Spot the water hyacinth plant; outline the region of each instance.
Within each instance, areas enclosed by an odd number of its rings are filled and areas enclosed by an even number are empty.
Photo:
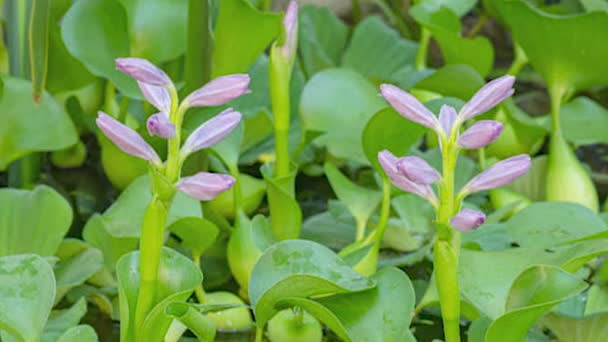
[[[485,222],[485,213],[465,208],[461,210],[463,199],[472,193],[501,187],[510,183],[527,172],[531,165],[531,158],[526,155],[518,155],[499,162],[473,178],[459,192],[455,187],[456,162],[461,149],[478,149],[489,145],[499,137],[503,124],[490,120],[482,120],[474,123],[460,135],[461,127],[469,120],[489,110],[513,94],[514,76],[504,76],[490,82],[483,87],[456,113],[455,109],[447,105],[442,106],[438,118],[413,96],[392,85],[381,85],[381,94],[399,114],[412,121],[432,129],[437,135],[442,158],[442,170],[441,174],[420,157],[397,157],[387,150],[378,153],[378,160],[393,184],[403,190],[420,196],[432,204],[436,213],[435,223],[438,235],[433,247],[434,272],[436,277],[446,341],[460,341],[460,295],[458,275],[459,259],[461,239],[460,234],[473,230]],[[430,186],[438,182],[438,195]]]
[[[0,0],[0,342],[133,342],[242,341],[271,342],[459,342],[599,342],[608,340],[608,147],[608,44],[608,11],[601,0],[536,1],[518,0],[451,1],[339,0],[86,0],[78,1]]]

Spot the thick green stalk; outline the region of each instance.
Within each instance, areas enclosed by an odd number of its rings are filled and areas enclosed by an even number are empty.
[[[212,67],[213,39],[213,35],[211,21],[211,7],[210,0],[189,0],[188,17],[188,43],[185,58],[185,75],[186,81],[184,91],[188,93],[197,89],[209,81],[211,77]]]
[[[167,204],[162,201],[156,196],[154,196],[144,215],[140,245],[140,284],[137,301],[135,316],[135,340],[139,341],[142,327],[148,313],[154,305],[155,293],[164,235],[164,229],[167,218]]]
[[[361,19],[361,9],[360,0],[352,0],[352,19],[354,24],[356,25]]]
[[[428,48],[431,36],[431,32],[426,28],[422,28],[418,51],[415,64],[417,70],[422,70],[426,68],[426,63]]]
[[[198,285],[195,289],[195,294],[199,303],[203,305],[206,301],[206,295],[203,287],[202,284],[198,284]],[[194,253],[193,251],[193,255],[192,258],[195,265],[200,269],[200,260],[201,254],[199,253]]]
[[[281,49],[275,45],[272,49],[271,53],[270,76],[270,84],[271,106],[273,111],[275,143],[275,161],[274,178],[280,178],[288,176],[290,170],[289,141],[290,111],[290,103],[289,88],[293,64],[283,56]]]
[[[528,59],[523,49],[516,43],[515,42],[514,51],[515,57],[508,71],[507,72],[508,75],[516,76],[523,68],[528,63]]]

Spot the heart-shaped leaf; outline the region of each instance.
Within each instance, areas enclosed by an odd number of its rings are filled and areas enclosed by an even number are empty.
[[[82,241],[74,239],[68,239],[63,241],[56,254],[61,259],[55,268],[55,272],[57,287],[57,294],[55,300],[57,302],[72,288],[82,284],[100,270],[103,266],[103,256],[100,250],[92,247]]]
[[[560,118],[563,129],[564,138],[568,141],[577,145],[584,145],[600,143],[608,143],[608,110],[596,102],[586,97],[579,97],[562,106]]]
[[[56,341],[70,329],[77,326],[86,313],[87,311],[87,301],[83,298],[81,298],[73,305],[69,309],[57,311],[53,311],[47,322],[41,337],[41,342],[52,342]]]
[[[95,331],[91,326],[87,325],[78,325],[68,330],[62,335],[60,337],[57,342],[98,342],[98,337]]]
[[[102,251],[105,267],[112,272],[114,271],[116,263],[123,255],[135,250],[137,247],[138,239],[134,237],[115,237],[108,232],[105,222],[102,216],[98,214],[94,214],[88,221],[83,230],[83,239],[88,243]]]
[[[435,71],[431,74],[421,80],[415,85],[416,89],[421,89],[434,92],[442,95],[445,97],[454,97],[466,101],[474,95],[476,91],[484,85],[484,80],[475,69],[467,65],[459,64],[454,65],[447,65]]]
[[[191,217],[186,217],[174,222],[169,228],[170,231],[178,236],[182,240],[181,244],[192,251],[194,255],[201,255],[204,251],[215,243],[219,233],[219,228],[212,222],[203,218]]]
[[[0,226],[0,256],[17,254],[34,253],[44,256],[52,256],[58,248],[72,221],[72,209],[66,200],[52,188],[43,185],[37,187],[33,190],[22,190],[6,188],[0,190],[0,216],[5,218]]]

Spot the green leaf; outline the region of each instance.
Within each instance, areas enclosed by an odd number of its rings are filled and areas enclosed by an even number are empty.
[[[200,255],[207,249],[214,244],[219,234],[219,228],[212,222],[203,218],[191,217],[186,217],[174,222],[169,228],[170,231],[178,236],[182,240],[181,244],[192,251],[194,255]]]
[[[72,209],[66,200],[54,190],[41,184],[32,190],[22,190],[6,188],[0,190],[0,217],[5,218],[0,226],[0,256],[29,253],[33,253],[43,256],[52,256],[58,248],[72,221]]]
[[[492,45],[488,39],[484,37],[467,38],[461,37],[461,28],[458,15],[449,8],[441,6],[442,4],[431,2],[422,2],[410,8],[410,13],[415,20],[431,32],[433,36],[437,41],[439,45],[446,64],[465,64],[469,65],[479,72],[480,75],[485,76],[491,71],[493,65],[494,55]]]
[[[346,205],[340,201],[330,200],[328,204],[329,209],[325,212],[308,217],[304,222],[302,226],[301,239],[311,240],[323,245],[334,250],[340,250],[353,243],[356,235],[356,223],[350,211]]]
[[[172,60],[185,53],[186,45],[186,28],[188,7],[187,0],[118,0],[126,11],[130,44],[130,55],[146,58],[155,63],[160,63]]]
[[[365,126],[369,119],[380,109],[386,107],[385,103],[378,95],[379,90],[359,74],[347,69],[327,69],[315,75],[306,85],[303,91],[300,104],[300,109],[302,125],[306,131],[320,132],[324,133],[314,140],[314,144],[326,147],[331,154],[339,158],[348,159],[361,163],[368,164],[360,141]]]
[[[266,183],[269,209],[271,214],[271,221],[272,229],[276,238],[280,240],[291,239],[295,239],[299,237],[301,229],[302,213],[299,204],[295,198],[295,179],[297,175],[297,170],[292,170],[286,177],[273,177],[270,164],[264,164],[261,169],[262,174]]]
[[[587,284],[573,275],[554,266],[538,265],[527,269],[518,276],[513,283],[506,303],[507,313],[501,316],[490,325],[486,334],[486,340],[500,342],[505,341],[524,341],[530,327],[546,312],[561,302],[568,298],[575,296],[586,288]]]
[[[442,95],[445,97],[455,97],[467,102],[484,84],[484,80],[476,70],[467,65],[448,65],[439,69],[427,77],[416,83],[415,88],[431,91]]]
[[[73,305],[69,309],[57,311],[53,311],[47,322],[41,337],[41,342],[52,342],[56,341],[69,330],[74,327],[76,327],[87,311],[87,302],[85,298],[81,298]]]
[[[368,160],[375,168],[379,172],[383,172],[377,158],[379,152],[383,150],[388,150],[397,156],[404,156],[423,135],[426,130],[424,127],[409,120],[398,114],[393,108],[389,107],[379,111],[370,119],[364,129],[362,139],[363,149]]]
[[[574,317],[553,313],[549,313],[542,321],[558,339],[560,341],[593,342],[598,341],[598,337],[603,336],[608,336],[608,313],[600,313],[583,317]]]
[[[586,97],[582,96],[562,106],[560,115],[561,125],[565,139],[570,142],[576,145],[585,145],[601,143],[608,143],[608,110],[596,102]]]
[[[33,87],[31,83],[24,80],[8,77],[2,77],[3,85],[0,100],[0,119],[2,123],[0,127],[0,171],[5,171],[9,163],[32,152],[52,151],[64,149],[75,144],[78,140],[75,127],[69,117],[48,93],[43,93],[37,106],[32,100]]]
[[[426,3],[431,4],[438,7],[440,6],[444,6],[450,9],[460,17],[466,14],[474,8],[477,3],[477,0],[423,0],[422,3]]]
[[[359,291],[371,288],[375,285],[374,281],[363,277],[353,270],[342,260],[330,250],[323,246],[310,241],[300,240],[286,240],[273,245],[265,251],[254,268],[249,285],[249,295],[255,314],[258,327],[263,327],[278,311],[276,305],[280,300],[289,297],[299,297],[303,298],[340,293]]]
[[[162,340],[171,322],[172,318],[165,314],[166,307],[172,303],[185,301],[192,293],[197,285],[201,283],[203,279],[200,269],[189,259],[174,250],[167,248],[163,248],[159,267],[157,283],[156,283],[154,303],[143,324],[141,339],[147,341],[155,341]],[[119,260],[116,267],[119,284],[119,291],[121,318],[121,340],[133,339],[133,332],[129,327],[134,320],[135,310],[140,281],[139,268],[140,254],[138,250],[124,256]]]
[[[370,79],[375,83],[380,83],[386,81],[400,81],[394,76],[404,68],[410,67],[414,64],[418,48],[418,44],[414,42],[401,38],[398,32],[387,26],[381,18],[377,16],[370,16],[358,24],[353,34],[348,48],[344,53],[342,66],[356,71]]]
[[[30,342],[38,341],[53,305],[55,292],[55,281],[52,268],[49,263],[39,256],[26,254],[0,257],[0,306],[0,334],[3,340],[15,339]]]
[[[85,65],[90,72],[97,76],[106,78],[119,88],[121,92],[130,97],[143,98],[135,81],[125,74],[115,69],[115,58],[131,56],[127,13],[120,3],[115,0],[91,0],[75,2],[65,15],[61,27],[63,40],[68,51]]]
[[[91,326],[87,325],[79,325],[69,329],[56,341],[61,342],[98,342],[98,337],[95,331]]]
[[[376,209],[381,200],[382,195],[379,191],[363,187],[355,183],[341,173],[337,167],[330,163],[325,163],[324,167],[325,173],[330,183],[333,190],[340,201],[346,205],[351,213],[355,217],[358,226],[364,228],[369,218]]]
[[[148,176],[142,176],[131,183],[128,188],[124,190],[115,202],[106,211],[103,215],[104,222],[107,232],[114,237],[121,238],[139,238],[145,209],[152,199],[152,194],[150,188],[150,181]],[[170,209],[167,224],[169,226],[179,219],[186,217],[201,217],[201,211],[199,202],[192,199],[179,191],[175,196]]]
[[[212,320],[201,313],[197,307],[184,303],[173,303],[166,308],[166,313],[171,316],[180,321],[192,331],[200,341],[207,342],[211,342],[215,340],[216,330]]]
[[[137,247],[138,239],[133,237],[114,237],[107,229],[106,224],[102,216],[98,214],[94,214],[85,225],[82,235],[84,240],[88,243],[102,251],[105,267],[112,272],[114,271],[116,263],[123,255],[135,250]]]
[[[244,173],[239,174],[239,179],[241,191],[242,209],[247,215],[251,215],[257,210],[263,199],[266,193],[266,183],[262,180]],[[229,219],[233,219],[235,217],[234,206],[234,186],[205,204],[215,212]]]
[[[515,242],[521,247],[527,247],[544,248],[558,245],[562,243],[578,239],[608,230],[608,226],[599,216],[589,209],[579,204],[562,202],[541,202],[539,203],[534,203],[517,213],[506,224],[506,229],[512,237]]]
[[[48,72],[49,40],[50,30],[51,1],[47,0],[32,0],[31,4],[29,28],[29,39],[30,75],[33,86],[33,98],[37,104],[45,89]]]
[[[279,307],[299,305],[325,324],[343,339],[347,341],[359,342],[370,341],[415,341],[409,330],[410,322],[412,318],[415,301],[414,289],[408,277],[401,271],[395,268],[386,268],[379,271],[371,278],[377,282],[377,287],[361,292],[339,294],[314,300],[295,297],[285,299],[279,302]],[[399,305],[395,305],[398,301]]]
[[[235,73],[246,72],[258,57],[281,32],[281,15],[261,12],[255,8],[246,0],[224,0],[219,2],[219,12],[215,27],[215,45],[213,53],[213,77]]]
[[[608,83],[608,69],[596,67],[604,64],[608,56],[608,46],[603,43],[603,37],[608,36],[608,13],[602,12],[596,12],[574,15],[561,16],[544,13],[523,1],[495,2],[494,6],[499,10],[501,16],[508,24],[516,41],[523,49],[531,65],[538,71],[549,86],[558,86],[574,88],[570,90],[583,90],[595,85],[602,85]]]
[[[315,74],[324,69],[331,68],[338,66],[343,50],[346,45],[349,31],[348,27],[338,18],[332,10],[326,7],[304,6],[299,12],[299,36],[298,41],[302,64],[307,76],[311,77]]]
[[[82,241],[75,239],[66,239],[61,244],[56,254],[60,260],[58,264],[55,268],[55,272],[57,287],[57,294],[55,299],[57,303],[71,288],[81,285],[96,273],[103,267],[103,256],[100,250],[92,247]]]
[[[513,182],[509,187],[512,189],[534,201],[544,201],[546,197],[546,172],[548,159],[546,155],[542,155],[532,159],[532,165],[530,171]]]

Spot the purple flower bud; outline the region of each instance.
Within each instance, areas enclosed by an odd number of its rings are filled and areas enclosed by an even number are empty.
[[[222,105],[239,97],[250,92],[248,88],[250,81],[249,75],[245,74],[235,74],[233,75],[223,76],[212,80],[201,88],[191,93],[185,100],[188,106],[193,107],[205,106],[206,107]]]
[[[177,187],[180,191],[191,197],[200,201],[208,201],[213,199],[223,192],[229,190],[234,185],[235,180],[232,176],[228,175],[203,172],[200,172],[193,176],[183,178],[178,182]]]
[[[153,115],[148,118],[147,123],[147,127],[148,131],[151,136],[158,136],[165,139],[169,139],[173,137],[176,129],[175,125],[171,123],[167,115],[167,114],[161,112]]]
[[[171,97],[169,91],[164,87],[156,86],[146,83],[137,81],[139,87],[143,95],[147,100],[150,103],[160,111],[162,112],[169,113],[171,109]]]
[[[443,105],[440,110],[439,121],[444,132],[447,137],[449,137],[451,133],[452,128],[456,120],[457,114],[456,110],[452,107],[447,105]]]
[[[498,162],[470,180],[467,185],[465,185],[461,191],[462,193],[467,194],[497,188],[508,184],[528,172],[528,171],[531,166],[531,158],[525,154],[521,154]]]
[[[235,111],[231,107],[221,113],[205,122],[201,125],[192,133],[190,135],[182,147],[182,154],[186,155],[204,148],[210,147],[220,141],[230,133],[233,129],[237,127],[242,117],[240,113]]]
[[[140,58],[119,58],[115,60],[117,70],[121,71],[138,81],[152,85],[159,86],[166,86],[172,83],[170,79],[165,72],[148,61]]]
[[[495,141],[501,134],[503,126],[500,122],[492,120],[482,120],[477,122],[465,131],[458,139],[458,145],[466,149],[477,149],[488,145]]]
[[[515,81],[515,76],[507,75],[496,79],[486,84],[463,106],[459,113],[461,122],[483,113],[491,109],[514,93],[513,85]]]
[[[407,157],[399,158],[397,162],[397,169],[410,180],[416,183],[425,185],[434,183],[439,180],[441,176],[437,170],[435,169],[424,160],[418,157],[409,156]]]
[[[386,149],[378,153],[378,160],[387,176],[395,186],[403,190],[417,195],[428,200],[435,205],[437,204],[437,198],[431,187],[428,185],[422,184],[418,184],[409,179],[399,171],[397,166],[399,159]]]
[[[283,24],[285,31],[286,35],[284,43],[281,47],[281,50],[285,58],[291,58],[295,53],[297,47],[298,29],[298,5],[296,1],[291,1],[288,6],[283,19]]]
[[[467,232],[477,228],[485,222],[486,218],[485,214],[481,212],[464,208],[466,209],[461,210],[458,214],[451,218],[450,223],[452,227],[462,232]]]
[[[137,132],[104,113],[100,111],[96,120],[97,125],[110,140],[119,148],[126,153],[149,161],[156,164],[160,164],[161,160],[155,151]]]
[[[437,131],[440,129],[440,125],[434,114],[430,111],[412,95],[393,85],[387,84],[383,84],[381,87],[381,94],[392,107],[399,113],[406,118],[412,121]]]

